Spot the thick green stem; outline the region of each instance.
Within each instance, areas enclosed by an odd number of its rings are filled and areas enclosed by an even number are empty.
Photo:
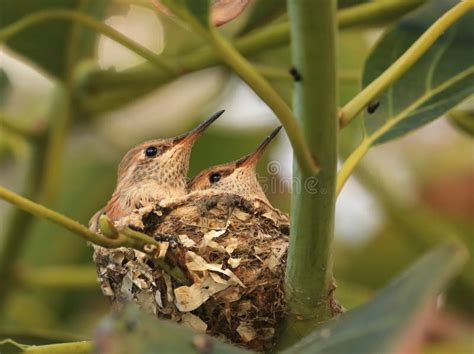
[[[355,97],[342,108],[339,113],[341,128],[350,123],[367,105],[385,89],[404,74],[432,45],[445,31],[461,17],[474,7],[474,0],[465,0],[460,2],[442,16],[420,37],[414,42],[410,48],[376,79],[367,86]]]
[[[288,0],[288,5],[292,34],[291,49],[294,68],[301,74],[301,80],[295,83],[294,100],[294,111],[299,120],[313,153],[317,153],[321,169],[316,181],[302,171],[298,163],[294,162],[294,178],[299,181],[300,187],[293,191],[292,210],[292,222],[288,260],[285,279],[285,287],[289,310],[286,326],[281,338],[281,346],[286,346],[305,336],[319,323],[332,316],[331,300],[332,268],[332,245],[334,221],[337,154],[338,147],[336,49],[336,0],[302,0],[292,1]]]

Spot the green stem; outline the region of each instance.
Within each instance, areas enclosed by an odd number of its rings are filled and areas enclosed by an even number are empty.
[[[275,67],[266,65],[254,64],[253,65],[261,75],[270,80],[274,80],[291,81],[294,79],[288,71],[290,70],[279,67]],[[347,71],[343,72],[338,72],[338,81],[354,82],[356,83],[360,81],[360,73],[357,71]]]
[[[79,12],[69,10],[55,9],[51,10],[39,11],[26,16],[6,27],[0,30],[0,42],[4,42],[14,36],[30,27],[42,22],[55,19],[72,20],[87,26],[119,43],[131,51],[144,58],[166,73],[175,73],[174,67],[166,62],[159,56],[152,51],[130,39],[119,32],[101,22]]]
[[[5,188],[0,186],[0,199],[3,199],[29,213],[36,216],[50,221],[80,236],[86,240],[100,246],[107,248],[127,247],[142,251],[147,244],[159,246],[159,243],[149,236],[127,228],[120,231],[118,236],[112,239],[100,234],[94,232],[85,226],[70,218],[21,196]],[[187,278],[179,267],[169,266],[165,261],[157,259],[157,263],[170,275],[178,281],[184,284],[188,282]],[[11,259],[9,254],[4,254],[6,259]]]
[[[310,152],[306,141],[307,139],[298,125],[297,121],[291,110],[286,103],[281,97],[273,88],[243,56],[227,41],[216,31],[211,31],[210,42],[222,58],[225,63],[237,73],[274,112],[284,127],[294,150],[295,157],[298,162],[301,169],[308,175],[315,175],[319,172],[319,168],[313,157],[317,151]]]
[[[44,165],[42,169],[42,180],[40,184],[40,189],[38,199],[46,205],[50,205],[53,201],[59,190],[61,175],[64,149],[67,136],[68,129],[72,119],[72,115],[71,98],[69,90],[62,83],[57,83],[53,91],[51,105],[49,112],[49,127],[46,138],[47,142],[44,152]]]
[[[117,73],[98,71],[92,71],[82,78],[81,89],[90,89],[94,96],[87,102],[92,103],[98,92],[109,92],[119,87],[136,87],[138,91],[137,98],[150,91],[159,85],[166,83],[179,76],[181,73],[169,75],[152,68],[147,64],[142,64],[134,68]],[[388,13],[397,14],[401,16],[419,6],[423,2],[416,0],[393,0],[380,3],[380,1],[354,6],[349,9],[339,10],[338,15],[338,23],[340,30],[362,25],[367,22],[374,23],[380,16],[384,17]],[[235,39],[235,48],[242,54],[248,56],[261,51],[289,44],[290,37],[290,28],[288,22],[269,25],[251,32],[243,37]],[[177,67],[181,68],[183,72],[191,72],[221,64],[223,60],[213,48],[205,47],[181,58],[177,58]],[[116,108],[121,104],[122,100],[104,101],[94,103],[97,113]]]
[[[353,6],[338,11],[338,24],[344,28],[373,25],[380,25],[392,20],[399,18],[426,2],[426,0],[380,0]]]
[[[49,289],[56,291],[58,290],[81,289],[98,289],[98,283],[97,279],[96,268],[91,266],[56,266],[52,267],[44,267],[37,269],[29,268],[17,270],[16,280],[19,285],[30,288]]]
[[[89,341],[82,341],[80,342],[64,343],[44,345],[38,346],[29,346],[24,349],[21,353],[36,354],[91,354],[93,349],[93,343]]]
[[[312,181],[311,176],[304,172],[297,163],[294,163],[293,175],[300,184],[300,188],[293,191],[292,210],[292,223],[289,249],[285,280],[285,291],[288,303],[289,311],[284,330],[280,339],[280,346],[284,347],[299,340],[312,330],[317,324],[330,318],[333,312],[331,307],[332,259],[332,244],[334,228],[335,194],[338,138],[337,107],[336,41],[336,0],[301,0],[297,1],[287,0],[292,31],[291,53],[294,67],[300,72],[302,79],[295,84],[293,103],[295,114],[299,118],[312,152],[317,152],[321,168],[317,180]],[[317,190],[310,188],[316,184]]]
[[[45,124],[41,123],[37,124],[34,126],[24,124],[19,122],[15,119],[10,117],[5,116],[4,114],[0,112],[0,128],[25,137],[30,138],[36,139],[44,133],[45,129]]]
[[[255,68],[261,75],[270,80],[276,80],[291,81],[294,79],[293,78],[289,72],[289,70],[284,68],[278,67],[274,67],[266,65],[256,64],[254,63],[253,65]]]
[[[414,42],[410,48],[385,71],[358,94],[340,110],[340,126],[343,127],[350,123],[366,106],[386,88],[406,72],[432,45],[445,31],[461,17],[474,7],[474,0],[466,0],[460,2],[442,16],[420,37]]]
[[[123,238],[114,240],[106,238],[90,230],[85,226],[59,213],[45,207],[19,195],[5,188],[0,186],[0,199],[3,199],[10,203],[31,214],[50,221],[63,227],[93,243],[103,247],[118,247],[124,242]]]
[[[425,103],[437,94],[474,73],[474,67],[471,68],[454,76],[440,85],[438,87],[423,95],[396,115],[387,119],[387,121],[369,136],[365,136],[360,144],[348,157],[338,172],[336,192],[338,196],[344,185],[354,170],[376,140],[382,136],[397,124],[409,116],[409,114]]]
[[[18,258],[25,243],[33,222],[32,215],[19,209],[13,209],[8,218],[8,222],[3,235],[0,250],[0,285],[0,313],[3,309],[7,296],[12,285],[13,275],[13,268],[17,259]],[[36,197],[42,184],[42,175],[46,144],[43,137],[38,139],[32,147],[26,172],[26,178],[23,189],[23,193],[30,198]]]

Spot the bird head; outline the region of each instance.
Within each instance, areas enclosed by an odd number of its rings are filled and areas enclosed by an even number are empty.
[[[191,192],[201,190],[210,190],[236,194],[249,199],[256,197],[268,202],[268,201],[258,181],[255,169],[258,162],[269,144],[281,129],[281,125],[273,131],[258,147],[254,152],[239,159],[232,162],[211,167],[201,172],[192,179],[188,185],[188,190]]]

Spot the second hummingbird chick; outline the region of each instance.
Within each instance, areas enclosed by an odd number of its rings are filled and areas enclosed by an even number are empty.
[[[223,110],[216,113],[193,130],[183,135],[174,138],[150,140],[139,145],[128,151],[121,161],[118,168],[117,186],[111,198],[104,208],[95,214],[91,220],[90,224],[94,229],[101,214],[105,213],[111,220],[115,221],[130,214],[133,210],[164,199],[179,197],[186,194],[186,180],[189,164],[189,160],[192,146],[208,126],[214,122],[224,112]]]
[[[282,127],[280,126],[273,131],[258,147],[254,152],[239,159],[232,162],[211,167],[202,171],[191,180],[188,184],[188,188],[189,192],[204,190],[208,190],[224,192],[238,195],[247,199],[252,200],[256,198],[262,200],[270,205],[270,204],[260,184],[257,179],[257,175],[255,170],[257,162],[264,152],[268,145],[278,133]]]

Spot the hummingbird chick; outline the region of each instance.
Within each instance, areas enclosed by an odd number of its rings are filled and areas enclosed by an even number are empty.
[[[133,210],[164,199],[183,196],[187,193],[186,181],[189,165],[190,154],[193,145],[202,134],[217,118],[223,114],[224,109],[213,115],[190,132],[174,138],[150,140],[130,149],[122,159],[118,167],[117,186],[111,198],[104,208],[95,214],[90,221],[91,228],[97,228],[97,223],[100,216],[105,213],[112,221],[116,221],[125,216],[129,215]]]
[[[265,202],[270,205],[270,204],[262,188],[257,179],[257,175],[255,169],[258,161],[263,154],[268,145],[278,133],[282,127],[280,126],[273,131],[258,147],[254,152],[239,159],[232,162],[211,167],[204,170],[194,177],[188,184],[188,191],[191,192],[206,190],[224,192],[238,195],[246,199],[251,200],[257,198]]]

